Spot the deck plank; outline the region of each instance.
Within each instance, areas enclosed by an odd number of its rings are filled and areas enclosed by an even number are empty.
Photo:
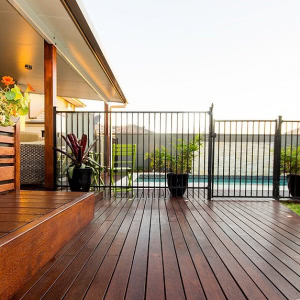
[[[109,217],[104,223],[102,232],[103,238],[100,238],[94,246],[88,245],[84,250],[86,251],[81,251],[79,256],[75,258],[75,263],[72,263],[62,275],[46,293],[43,298],[46,299],[61,299],[66,293],[72,284],[79,278],[85,282],[79,283],[82,284],[87,288],[94,276],[98,268],[98,264],[101,263],[114,238],[118,231],[130,208],[133,202],[126,199],[125,204],[117,215],[113,217]]]
[[[115,199],[111,199],[107,200],[96,202],[95,211],[94,218],[89,226],[85,227],[87,228],[81,232],[77,233],[71,241],[55,255],[55,259],[49,262],[33,277],[31,279],[22,289],[20,289],[16,295],[15,300],[23,297],[27,297],[26,295],[31,293],[38,285],[38,283],[42,282],[44,276],[48,277],[47,276],[51,270],[55,269],[55,265],[60,263],[63,256],[65,254],[73,247],[79,252],[94,233],[96,229],[100,227],[102,219],[104,223],[103,215],[113,207],[116,202]],[[66,266],[62,264],[61,270],[62,268],[61,274]],[[99,220],[98,224],[95,224],[95,220]],[[70,259],[69,264],[74,256],[70,256],[71,260]],[[38,293],[33,292],[34,295],[37,295]],[[49,279],[54,277],[48,276]],[[50,283],[50,286],[54,282]]]
[[[72,287],[64,299],[71,299],[83,297],[88,289],[85,299],[103,298],[105,294],[119,257],[125,242],[126,238],[130,231],[134,219],[138,221],[138,218],[135,218],[137,212],[141,219],[140,211],[143,210],[144,203],[138,199],[131,206],[128,213],[123,221],[121,226],[103,260],[99,265],[98,269],[92,281],[90,286],[85,284],[86,278],[85,274],[83,273],[77,278]]]
[[[147,278],[146,299],[165,299],[164,290],[165,292],[164,283],[164,274],[162,258],[161,240],[160,231],[160,227],[159,204],[158,206],[159,198],[153,199],[151,221],[150,234],[148,263]]]
[[[125,242],[123,249],[121,253],[113,275],[110,282],[109,286],[107,286],[106,296],[105,299],[124,299],[126,292],[127,284],[129,279],[131,267],[135,251],[137,240],[139,235],[140,227],[143,215],[146,202],[145,199],[141,199],[140,204],[129,233]]]
[[[129,278],[127,290],[125,298],[128,299],[144,299],[145,295],[146,285],[147,265],[148,261],[148,251],[150,231],[151,218],[152,202],[152,198],[148,198],[146,201],[146,204],[143,217],[135,252],[134,259],[132,264],[131,273]]]
[[[63,294],[69,286],[68,285],[68,280],[71,284],[77,275],[76,270],[80,271],[88,258],[93,252],[104,236],[112,222],[113,221],[108,222],[108,218],[114,219],[118,214],[126,202],[123,198],[121,201],[112,204],[98,220],[93,224],[96,228],[95,232],[93,229],[93,235],[86,240],[85,237],[81,237],[81,239],[76,241],[62,256],[54,266],[49,269],[27,293],[24,299],[31,299],[37,296],[37,297],[41,298],[46,294],[48,290],[56,284],[58,288],[57,294]],[[60,278],[65,278],[67,287],[65,286]]]
[[[106,288],[105,286],[99,286],[99,277],[95,275],[102,273],[101,267],[106,268],[107,273],[107,268],[111,267],[111,262],[115,263],[126,237],[138,205],[138,201],[128,201],[125,207],[124,214],[124,218],[122,215],[122,211],[118,217],[120,220],[118,223],[117,219],[106,234],[106,244],[103,238],[103,244],[99,247],[98,247],[80,273],[65,296],[68,299],[82,298],[86,293],[89,288],[89,292],[86,296],[89,298],[99,297],[100,295],[104,295]],[[110,258],[110,262],[105,261],[105,265],[103,263],[106,257]],[[96,286],[96,291],[92,288]],[[109,276],[110,272],[105,274]],[[128,206],[129,210],[125,210]]]
[[[75,196],[65,204],[58,208],[33,208],[29,207],[25,208],[8,207],[0,208],[0,229],[10,231],[0,238],[1,249],[0,254],[1,261],[0,276],[2,278],[1,293],[3,299],[10,298],[44,267],[56,254],[63,247],[80,231],[89,224],[94,214],[94,204],[95,202],[93,193],[87,193],[77,197]],[[54,193],[50,193],[44,195],[49,201]],[[31,191],[30,194],[34,196],[36,191]],[[2,200],[2,195],[0,195],[0,203]],[[11,193],[12,195],[17,193]]]
[[[169,299],[185,299],[185,294],[183,284],[181,277],[179,268],[177,258],[170,226],[166,208],[165,201],[160,201],[159,204],[160,213],[161,231],[162,249],[164,269],[165,290],[166,298]]]
[[[18,293],[16,299],[61,299],[125,299],[234,299],[300,299],[300,217],[292,213],[285,207],[273,201],[256,202],[234,201],[229,200],[208,202],[196,193],[188,198],[169,198],[159,197],[159,193],[149,193],[148,197],[140,196],[132,200],[124,198],[106,199],[99,201],[93,221],[82,233],[77,235],[39,274]],[[21,194],[22,206],[12,206],[16,209],[27,208],[28,194]],[[33,202],[32,209],[38,209],[44,193],[40,193]],[[3,208],[11,208],[9,198],[3,202]],[[55,200],[63,202],[65,197],[56,195]]]
[[[229,248],[236,259],[250,275],[257,285],[268,299],[284,299],[283,296],[277,288],[282,286],[284,290],[286,286],[293,289],[293,287],[284,279],[278,276],[278,273],[262,258],[250,247],[245,243],[242,240],[227,224],[230,220],[220,219],[216,224],[210,223],[208,224],[227,248]],[[218,216],[214,209],[210,209],[210,207],[202,202],[197,203],[193,203],[201,216],[207,222],[211,216]],[[223,220],[228,222],[222,222]]]
[[[186,244],[175,213],[172,204],[172,200],[168,199],[166,203],[167,210],[170,220],[170,225],[174,241],[174,245],[176,250],[177,257],[186,296],[189,299],[205,299],[205,297],[203,289],[197,273],[189,252]]]
[[[185,206],[183,204],[183,210],[178,203],[176,198],[176,201],[172,201],[173,207],[185,239],[190,253],[196,269],[204,290],[207,299],[226,299],[226,298],[207,260],[198,243],[196,238],[193,233],[184,215]]]
[[[289,298],[295,298],[299,297],[299,288],[296,287],[299,285],[299,274],[298,276],[280,260],[280,258],[288,262],[290,259],[289,257],[279,252],[277,248],[270,246],[268,242],[267,242],[258,235],[251,228],[246,226],[242,223],[233,215],[228,212],[220,207],[219,212],[229,217],[229,219],[239,223],[233,223],[229,221],[226,222],[233,230],[237,232],[240,237],[279,273],[275,276],[278,285],[277,286],[284,294],[289,296]],[[294,261],[291,266],[295,265]],[[215,206],[219,206],[219,204]]]

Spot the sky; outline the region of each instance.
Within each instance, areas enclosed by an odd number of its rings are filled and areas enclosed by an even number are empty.
[[[108,0],[81,0],[84,4],[95,31],[101,47],[129,103],[127,110],[134,111],[174,111],[179,110],[206,111],[213,102],[215,119],[274,119],[283,114],[284,119],[300,119],[300,0],[294,0],[180,0]]]

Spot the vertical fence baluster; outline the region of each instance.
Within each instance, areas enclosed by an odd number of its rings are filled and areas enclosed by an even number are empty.
[[[241,137],[240,142],[241,143],[240,148],[240,175],[239,182],[240,180],[239,185],[239,196],[241,196],[242,184],[242,169],[243,153],[243,127],[244,121],[239,122],[241,123],[241,129],[240,133]],[[237,136],[236,137],[237,139]]]
[[[278,200],[279,198],[280,175],[280,162],[281,142],[281,132],[282,122],[282,118],[280,115],[278,119],[276,122],[276,127],[274,149],[274,155],[273,174],[273,197]]]
[[[209,135],[208,154],[208,194],[207,199],[210,200],[212,199],[212,190],[213,172],[212,168],[213,164],[213,141],[214,137],[213,126],[213,104],[210,108],[209,121]]]

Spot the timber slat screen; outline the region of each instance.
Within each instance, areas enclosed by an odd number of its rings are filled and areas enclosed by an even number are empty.
[[[20,166],[19,131],[19,123],[14,127],[0,127],[0,194],[12,190],[19,189],[20,179]]]
[[[79,139],[83,133],[87,134],[89,145],[97,138],[96,144],[90,155],[103,167],[93,178],[92,187],[119,194],[137,192],[147,193],[151,190],[159,188],[162,193],[167,194],[167,174],[171,168],[174,173],[180,173],[182,168],[190,170],[188,189],[198,193],[202,189],[207,190],[208,186],[209,159],[208,155],[209,147],[209,132],[210,112],[137,112],[116,111],[112,112],[56,112],[57,139],[56,144],[62,150],[70,150],[63,140],[62,136],[73,132]],[[67,188],[66,166],[70,163],[69,159],[58,155],[57,162],[57,188]],[[200,146],[189,157],[185,155],[191,151],[189,146],[193,141]],[[109,125],[108,136],[106,136],[105,119],[105,114],[108,114]],[[123,150],[113,151],[113,144],[120,146]],[[177,157],[177,160],[169,160],[170,156]],[[196,141],[200,136],[200,141]],[[131,151],[134,147],[136,151]]]
[[[120,195],[132,193],[148,193],[154,189],[166,196],[168,191],[167,174],[171,171],[178,174],[182,173],[182,168],[189,171],[189,177],[187,189],[198,195],[202,189],[207,199],[222,197],[228,197],[253,198],[262,197],[278,199],[300,195],[300,164],[300,121],[283,121],[281,117],[276,120],[214,120],[212,108],[207,112],[129,112],[125,111],[107,112],[56,112],[56,118],[57,146],[62,150],[68,149],[61,135],[73,133],[80,137],[83,133],[87,134],[89,144],[98,139],[90,155],[102,166],[94,171],[92,183],[93,188]],[[70,159],[57,155],[57,188],[68,188],[66,168],[70,163]],[[199,148],[193,152],[193,142],[200,136]],[[296,181],[291,190],[288,186],[291,180]]]

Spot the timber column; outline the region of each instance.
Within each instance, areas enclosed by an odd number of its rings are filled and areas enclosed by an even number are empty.
[[[45,188],[50,190],[55,188],[55,183],[54,150],[53,148],[55,144],[54,138],[55,138],[54,126],[55,122],[54,117],[54,111],[56,107],[57,85],[57,69],[56,50],[55,46],[44,41],[44,90],[45,98],[44,102],[45,112]]]

